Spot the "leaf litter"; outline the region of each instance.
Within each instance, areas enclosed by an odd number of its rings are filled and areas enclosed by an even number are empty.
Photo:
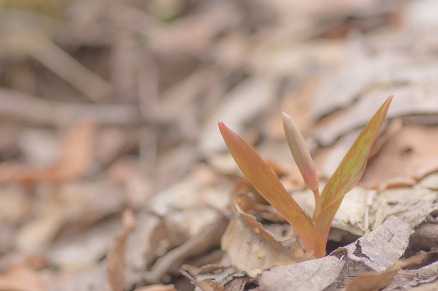
[[[365,287],[371,288],[370,278],[377,278],[384,290],[435,290],[438,273],[436,261],[437,175],[435,129],[437,123],[436,60],[437,38],[429,32],[437,29],[435,1],[331,1],[329,5],[279,1],[113,1],[35,2],[7,1],[0,9],[0,58],[0,117],[0,290],[111,290],[106,268],[112,265],[111,279],[124,278],[124,284],[112,283],[116,290],[283,290],[298,282],[303,290],[341,290],[366,271]],[[281,123],[281,111],[289,112],[305,135],[323,187],[371,114],[388,95],[394,95],[388,121],[370,152],[370,159],[362,181],[347,194],[333,220],[327,257],[314,259],[306,254],[282,216],[242,179],[216,129],[216,122],[221,119],[254,144],[287,191],[307,213],[313,213],[314,203],[288,153]],[[137,224],[129,231],[123,227],[123,211],[130,207]],[[420,252],[426,260],[416,265],[396,267]],[[248,202],[248,192],[256,198]]]

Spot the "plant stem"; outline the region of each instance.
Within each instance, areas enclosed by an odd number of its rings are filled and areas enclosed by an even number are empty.
[[[320,214],[321,210],[321,203],[319,191],[318,189],[314,189],[316,190],[312,190],[314,195],[315,204],[315,208],[313,218],[314,222]]]

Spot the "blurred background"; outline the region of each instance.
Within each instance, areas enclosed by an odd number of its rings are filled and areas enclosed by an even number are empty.
[[[380,154],[385,153],[380,162],[372,160],[361,185],[377,188],[392,183],[411,185],[426,175],[438,169],[438,162],[431,159],[437,149],[438,75],[438,0],[331,0],[327,1],[243,0],[0,0],[0,290],[59,290],[108,290],[107,268],[111,250],[118,256],[113,267],[125,274],[123,289],[132,290],[155,283],[176,284],[180,291],[194,288],[177,272],[183,263],[201,266],[218,260],[222,255],[218,246],[224,227],[218,212],[228,212],[230,195],[239,172],[227,153],[216,124],[220,119],[257,147],[262,156],[276,163],[283,173],[289,173],[289,190],[304,188],[290,156],[282,133],[281,111],[289,112],[306,136],[322,177],[329,177],[361,128],[389,94],[395,96],[389,115],[391,121],[379,141]],[[163,263],[158,260],[197,236],[205,226],[216,227],[197,252],[182,252]],[[127,264],[118,264],[125,253],[118,248],[117,237],[125,237],[121,217],[126,208],[133,209],[137,222],[127,242]]]

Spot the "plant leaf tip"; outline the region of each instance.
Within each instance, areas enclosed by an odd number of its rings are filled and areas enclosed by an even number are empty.
[[[317,191],[319,186],[319,179],[312,159],[309,151],[307,147],[304,139],[299,129],[294,123],[291,117],[287,113],[283,112],[283,125],[284,131],[288,145],[295,161],[305,182],[308,187],[314,191]]]
[[[224,131],[228,129],[228,128],[223,121],[218,121],[218,126],[221,133],[223,134]]]

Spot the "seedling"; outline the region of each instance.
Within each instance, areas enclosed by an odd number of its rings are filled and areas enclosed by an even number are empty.
[[[382,105],[363,129],[325,186],[320,196],[319,193],[319,180],[312,160],[301,133],[287,114],[283,114],[283,125],[289,147],[307,186],[313,191],[315,199],[315,211],[312,218],[304,211],[288,193],[278,178],[253,148],[237,134],[230,129],[222,122],[218,123],[221,134],[232,156],[248,181],[273,207],[277,209],[294,229],[300,238],[306,251],[313,251],[315,257],[324,257],[329,231],[334,217],[346,193],[352,189],[359,181],[364,171],[371,148],[384,122],[389,107],[392,100],[391,95]]]

